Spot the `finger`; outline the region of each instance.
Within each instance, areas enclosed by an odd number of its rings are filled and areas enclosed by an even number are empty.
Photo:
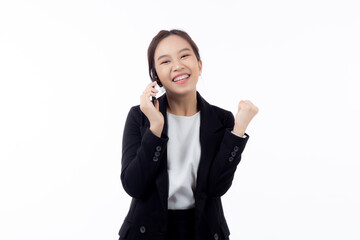
[[[149,92],[160,92],[158,90],[153,87],[156,85],[156,81],[155,83],[153,82],[147,85],[147,86],[143,92],[143,94]]]
[[[146,86],[154,86],[158,83],[156,81],[152,81]]]
[[[156,95],[159,91],[155,89],[147,89],[143,91],[142,95],[147,96],[151,96],[149,95],[153,96],[157,96]]]
[[[151,83],[147,84],[144,90],[144,91],[149,90],[149,89],[154,87],[156,84],[156,82],[149,82]]]
[[[156,97],[156,93],[151,93],[149,92],[141,95],[141,100],[144,102],[151,102],[152,99],[149,97]]]
[[[159,92],[155,89],[153,90],[149,89],[146,89],[148,90],[144,90],[142,94],[143,95],[156,94]]]
[[[150,91],[154,93],[158,93],[160,91],[154,88],[151,88]]]
[[[238,109],[239,111],[242,107],[244,103],[244,100],[240,100],[238,104]]]
[[[152,88],[158,83],[155,81],[150,83],[147,85],[147,88]]]

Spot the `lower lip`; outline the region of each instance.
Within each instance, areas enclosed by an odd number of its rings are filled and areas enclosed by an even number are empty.
[[[187,82],[190,77],[191,76],[187,77],[189,78],[183,79],[179,81],[173,82],[176,84],[183,84]]]

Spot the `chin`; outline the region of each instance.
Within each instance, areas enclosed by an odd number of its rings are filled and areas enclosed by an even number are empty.
[[[193,88],[181,89],[182,90],[178,89],[167,90],[167,92],[171,92],[174,95],[184,96],[186,95],[193,94],[195,92],[196,94],[196,86],[195,88],[191,87]]]

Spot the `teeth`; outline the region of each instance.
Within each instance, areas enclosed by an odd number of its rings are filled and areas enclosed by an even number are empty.
[[[179,77],[174,79],[173,81],[175,82],[178,81],[188,78],[190,75],[183,75]]]

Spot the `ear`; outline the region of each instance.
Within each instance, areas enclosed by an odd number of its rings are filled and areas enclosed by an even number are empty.
[[[202,70],[202,61],[200,61],[202,60],[198,61],[199,65],[199,69],[201,73]]]

